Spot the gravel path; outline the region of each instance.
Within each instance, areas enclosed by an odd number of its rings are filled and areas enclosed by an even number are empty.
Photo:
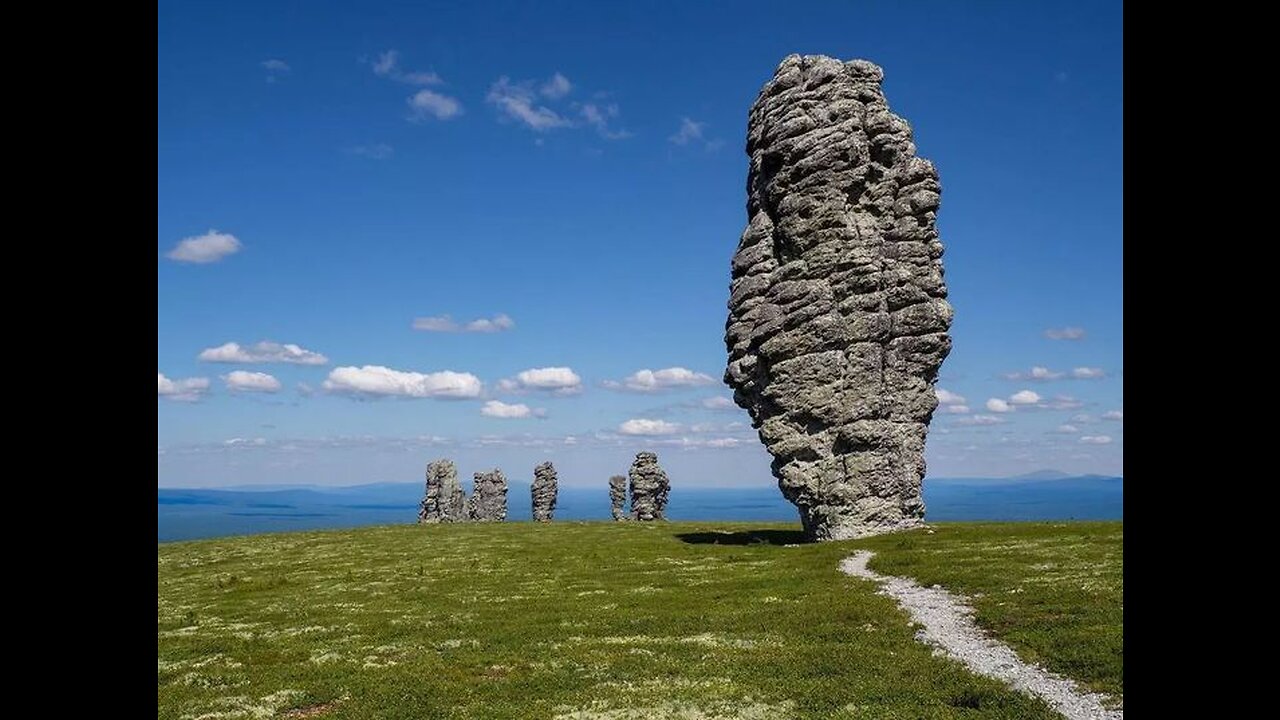
[[[881,585],[880,593],[892,597],[909,612],[913,620],[923,626],[916,637],[962,663],[973,672],[1003,681],[1020,691],[1040,697],[1069,720],[1123,720],[1123,710],[1112,710],[1103,705],[1104,695],[1082,691],[1072,681],[1020,660],[1011,648],[986,636],[972,619],[973,609],[941,587],[926,588],[907,578],[879,575],[866,566],[873,553],[860,551],[840,562],[840,570],[849,575],[874,581]]]

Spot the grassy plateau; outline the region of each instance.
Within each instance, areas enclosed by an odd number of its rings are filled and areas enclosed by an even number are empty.
[[[837,563],[858,548],[875,549],[874,570],[943,586],[972,598],[978,621],[1025,657],[1118,698],[1122,698],[1122,523],[960,523],[857,541],[804,545],[795,525],[750,523],[521,523],[409,526],[262,535],[159,545],[158,552],[158,717],[188,720],[259,718],[530,718],[585,719],[1055,718],[1047,705],[968,671],[916,641],[908,616],[868,581],[843,576]]]

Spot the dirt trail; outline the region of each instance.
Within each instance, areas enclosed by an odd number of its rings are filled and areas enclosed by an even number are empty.
[[[1001,680],[1016,689],[1039,697],[1069,720],[1123,720],[1123,711],[1105,707],[1106,696],[1081,690],[1074,682],[1021,660],[1011,648],[987,636],[973,621],[973,609],[956,596],[939,587],[926,588],[907,578],[879,575],[866,566],[873,553],[863,550],[842,561],[839,570],[849,575],[874,581],[881,586],[880,593],[894,598],[924,628],[917,633],[917,638],[944,654],[959,661],[975,673]]]

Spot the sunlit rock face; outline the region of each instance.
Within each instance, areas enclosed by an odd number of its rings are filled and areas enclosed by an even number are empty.
[[[468,503],[458,480],[456,467],[452,460],[442,459],[427,464],[425,496],[420,506],[419,523],[463,522],[469,519]]]
[[[548,461],[536,466],[534,472],[534,480],[531,486],[533,520],[540,522],[550,522],[553,518],[556,505],[558,490],[557,474],[552,463]]]
[[[881,87],[883,70],[863,59],[844,62],[829,57],[792,55],[783,60],[752,106],[748,126],[748,223],[733,258],[726,340],[729,356],[725,377],[737,404],[749,412],[761,440],[773,457],[772,470],[786,499],[797,505],[806,534],[817,540],[854,538],[918,526],[923,520],[922,485],[926,431],[937,404],[934,388],[939,369],[951,348],[950,327],[953,314],[943,277],[943,248],[935,228],[941,188],[935,167],[917,154],[908,122],[890,112]]]
[[[631,513],[631,519],[642,521],[663,520],[670,490],[669,480],[665,472],[658,464],[656,454],[652,452],[639,452],[629,470]]]
[[[469,516],[472,521],[485,522],[503,522],[507,514],[507,503],[508,485],[505,476],[499,468],[486,473],[474,473],[472,494],[469,499],[468,508]]]

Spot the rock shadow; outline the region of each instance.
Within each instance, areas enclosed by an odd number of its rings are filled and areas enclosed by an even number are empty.
[[[766,544],[779,546],[784,545],[802,544],[812,542],[799,530],[752,530],[750,531],[728,532],[709,531],[703,532],[677,533],[676,537],[683,542],[689,544],[738,545]]]

